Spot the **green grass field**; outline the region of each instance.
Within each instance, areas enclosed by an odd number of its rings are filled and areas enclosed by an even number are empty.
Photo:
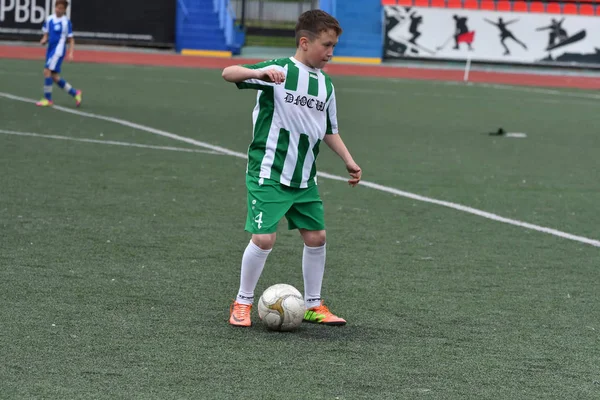
[[[319,183],[328,225],[328,257],[323,294],[331,309],[350,322],[344,328],[304,325],[295,333],[268,332],[259,322],[252,329],[235,329],[227,324],[228,307],[237,290],[241,256],[250,236],[243,231],[245,216],[244,159],[201,151],[202,147],[92,116],[106,116],[244,153],[251,137],[251,114],[256,92],[240,91],[220,78],[220,71],[78,64],[64,64],[64,78],[84,91],[84,106],[75,114],[9,99],[3,93],[37,100],[43,94],[40,62],[0,60],[0,399],[596,399],[600,396],[599,247],[366,187],[351,188],[343,182],[322,178]],[[366,181],[596,240],[600,240],[598,97],[588,92],[543,90],[335,76],[341,134],[363,170]],[[283,223],[256,293],[275,283],[289,283],[302,289],[301,239]],[[343,163],[324,146],[318,163],[321,171],[345,177]],[[16,132],[156,146],[162,148],[135,147],[11,134]],[[525,132],[525,140],[487,135],[501,126],[509,132]],[[74,111],[73,100],[55,87],[55,103]],[[169,150],[161,147],[192,148],[195,152]]]

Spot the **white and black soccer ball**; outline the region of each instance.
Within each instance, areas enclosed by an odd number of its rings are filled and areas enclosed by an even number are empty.
[[[286,284],[276,284],[267,288],[260,297],[258,304],[258,316],[268,329],[279,331],[291,331],[299,327],[302,322],[306,309],[302,294],[293,286]]]

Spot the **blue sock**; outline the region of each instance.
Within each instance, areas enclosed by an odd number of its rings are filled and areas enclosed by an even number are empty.
[[[72,96],[74,97],[75,96],[77,91],[67,82],[63,79],[61,78],[57,83],[57,85],[66,91]]]
[[[50,77],[44,79],[44,96],[47,100],[51,101],[52,99],[52,87],[53,79]]]

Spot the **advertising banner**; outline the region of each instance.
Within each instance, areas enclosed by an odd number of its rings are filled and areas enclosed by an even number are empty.
[[[107,1],[70,0],[67,15],[72,21],[75,39],[80,42],[99,43],[119,43],[152,46],[173,46],[175,39],[175,2],[168,0],[128,0],[123,2]],[[54,13],[55,0],[0,0],[0,38],[20,40],[39,40],[41,36],[41,28],[46,17]]]
[[[387,59],[412,57],[446,59],[501,62],[534,64],[539,63],[574,64],[584,64],[600,67],[600,18],[584,16],[531,13],[501,12],[457,9],[384,6],[385,29],[383,55]]]

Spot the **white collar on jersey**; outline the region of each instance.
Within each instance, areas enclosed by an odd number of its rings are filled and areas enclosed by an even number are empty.
[[[292,56],[290,59],[295,62],[295,63],[308,71],[316,73],[320,71],[320,69],[318,69],[310,67],[296,59],[296,58]]]

